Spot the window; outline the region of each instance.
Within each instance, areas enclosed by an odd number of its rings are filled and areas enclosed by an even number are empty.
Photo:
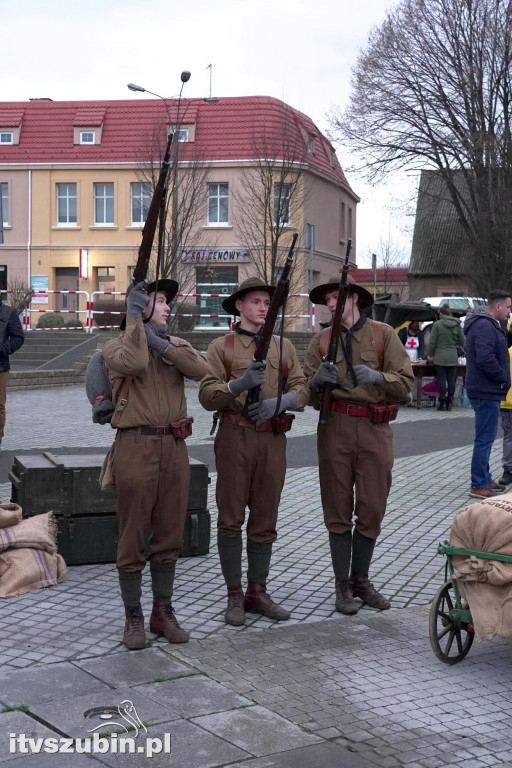
[[[228,318],[222,304],[222,300],[237,290],[238,286],[238,266],[229,266],[217,268],[212,265],[204,267],[196,267],[196,292],[203,294],[221,294],[217,297],[201,297],[196,299],[198,309],[197,312],[201,315],[196,324],[196,328],[217,328],[228,329]],[[210,315],[220,315],[220,317],[210,317]]]
[[[95,135],[93,131],[81,131],[80,134],[80,144],[94,144],[95,142]]]
[[[144,224],[146,220],[151,200],[151,185],[148,183],[131,183],[131,198],[132,224],[135,225]]]
[[[315,150],[315,136],[311,134],[308,134],[307,141],[307,152],[313,154]]]
[[[1,205],[3,226],[9,226],[9,210],[8,187],[8,183],[0,183],[1,201]]]
[[[95,216],[94,221],[95,225],[112,225],[114,222],[114,183],[96,183],[94,186],[94,206]]]
[[[102,291],[113,291],[115,282],[115,267],[97,267],[97,290]]]
[[[188,142],[189,140],[189,132],[188,128],[180,128],[178,131],[178,141],[181,142]]]
[[[14,137],[13,132],[12,132],[2,131],[4,132],[0,132],[0,144],[13,144],[14,142]]]
[[[274,183],[274,220],[276,226],[285,226],[289,224],[290,214],[290,185],[288,184]]]
[[[76,183],[68,183],[70,184],[59,183],[57,186],[57,220],[59,225],[66,224],[77,224],[77,187]]]
[[[229,187],[228,183],[213,183],[208,185],[208,224],[228,224],[228,202],[229,196],[228,191]]]

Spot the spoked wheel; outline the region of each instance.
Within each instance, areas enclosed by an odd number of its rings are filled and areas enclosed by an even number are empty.
[[[461,620],[456,617],[450,616],[450,612],[457,608],[452,581],[448,580],[437,592],[431,605],[429,624],[429,635],[432,648],[437,658],[448,664],[454,664],[462,660],[468,654],[474,639],[474,630],[472,624]]]

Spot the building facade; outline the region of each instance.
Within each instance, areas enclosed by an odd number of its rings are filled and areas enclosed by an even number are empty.
[[[101,298],[105,291],[125,292],[136,262],[143,228],[169,129],[177,136],[171,152],[164,272],[178,279],[183,293],[219,295],[189,298],[187,308],[195,304],[198,326],[207,328],[225,324],[220,305],[223,296],[232,292],[246,277],[256,274],[275,282],[294,233],[299,233],[291,291],[302,295],[340,269],[348,236],[353,239],[352,260],[356,260],[355,226],[358,199],[346,179],[332,146],[308,117],[280,101],[266,97],[220,98],[217,104],[202,100],[147,100],[139,98],[112,102],[56,102],[41,99],[24,103],[0,103],[0,180],[4,241],[0,246],[0,290],[18,279],[38,290],[79,292],[34,296],[32,325],[37,324],[37,314],[46,308],[64,310],[84,321],[87,297]],[[302,297],[290,300],[288,313],[296,316],[290,326],[298,330],[308,328],[309,303]],[[156,267],[152,258],[150,277]]]

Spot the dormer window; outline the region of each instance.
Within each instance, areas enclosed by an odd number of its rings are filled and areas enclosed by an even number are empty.
[[[188,142],[189,140],[189,129],[187,128],[180,128],[178,132],[178,141],[181,142]]]
[[[0,144],[6,145],[10,145],[14,144],[14,136],[13,132],[9,131],[1,131],[0,134]]]
[[[315,136],[311,134],[308,134],[307,139],[307,152],[311,154],[313,154],[315,150]]]
[[[95,142],[95,133],[92,131],[81,131],[80,134],[80,144],[94,144]]]

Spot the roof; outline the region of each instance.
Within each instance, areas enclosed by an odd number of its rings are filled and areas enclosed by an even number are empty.
[[[472,248],[459,220],[445,183],[437,171],[425,171],[421,172],[418,194],[417,206],[409,270],[409,275],[448,276],[454,277],[468,273],[468,262],[472,257]],[[454,181],[461,189],[463,182],[462,173],[454,172]]]
[[[0,103],[0,128],[14,125],[15,116],[21,124],[20,144],[0,145],[0,164],[83,163],[140,163],[144,145],[148,146],[156,125],[164,136],[168,120],[164,102],[160,99],[133,98],[119,101],[40,101]],[[199,154],[205,161],[231,161],[248,160],[263,156],[278,160],[292,151],[287,148],[293,147],[294,158],[307,161],[310,167],[331,177],[350,188],[329,140],[324,136],[309,117],[277,99],[264,96],[219,98],[218,103],[206,103],[203,99],[181,100],[181,126],[196,122],[195,142],[180,144],[180,160],[196,159]],[[90,127],[103,124],[101,144],[73,144],[73,128]],[[172,121],[178,122],[178,99],[167,99]],[[308,135],[315,137],[314,153],[306,153]]]
[[[377,268],[376,273],[376,282],[379,283],[399,283],[407,282],[408,278],[408,267],[391,267],[389,268]],[[372,269],[368,268],[352,269],[349,274],[360,284],[364,284],[373,283],[374,279]]]

